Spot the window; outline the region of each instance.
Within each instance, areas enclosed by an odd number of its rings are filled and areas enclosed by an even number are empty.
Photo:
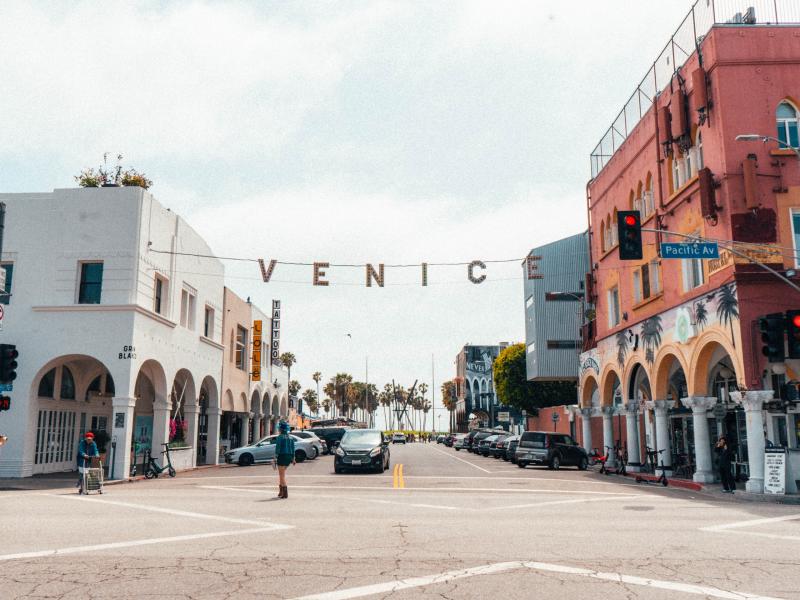
[[[65,366],[62,369],[60,392],[60,398],[74,400],[75,398],[75,385],[73,376],[70,369]]]
[[[681,259],[682,267],[684,290],[687,292],[703,284],[704,283],[703,260],[701,259]],[[699,232],[695,232],[693,235],[699,237]]]
[[[613,214],[613,221],[609,221],[609,230],[610,238],[612,242],[612,247],[618,244],[618,238],[617,240],[618,232],[618,212],[615,207]]]
[[[796,148],[800,147],[800,141],[798,138],[798,111],[788,102],[784,101],[779,104],[776,111],[777,133],[777,138],[782,142],[781,147],[789,147]]]
[[[78,298],[78,303],[85,304],[99,304],[101,297],[103,266],[103,262],[85,262],[80,264],[80,280]]]
[[[648,173],[646,187],[645,191],[643,193],[642,202],[644,210],[645,218],[655,212],[654,201],[652,175]]]
[[[0,266],[5,272],[5,287],[0,292],[0,304],[8,305],[10,303],[13,274],[13,263],[4,263]]]
[[[616,327],[620,322],[619,299],[619,287],[615,287],[607,291],[608,297],[608,319],[609,327],[612,328]]]
[[[570,349],[574,350],[578,348],[578,342],[575,340],[547,340],[547,350],[556,349]]]
[[[214,333],[214,309],[208,306],[205,306],[204,317],[204,335],[206,338],[213,339]]]
[[[165,278],[157,274],[155,277],[154,302],[153,309],[155,313],[163,315],[166,311],[168,282]]]
[[[658,260],[652,260],[649,264],[650,286],[650,290],[653,296],[659,294],[662,290],[661,285],[660,268],[660,264]]]
[[[245,362],[247,343],[247,330],[241,326],[237,326],[236,340],[235,345],[235,361],[236,367],[242,370],[246,368]]]
[[[56,370],[52,369],[43,375],[39,383],[37,396],[44,398],[53,398],[54,396],[55,380]]]
[[[651,289],[650,268],[650,264],[644,264],[634,270],[633,274],[634,298],[634,303],[637,304],[651,297]]]
[[[196,294],[194,290],[185,287],[182,291],[181,296],[181,313],[180,320],[181,326],[185,327],[191,330],[195,329],[196,296]]]
[[[533,295],[530,295],[526,300],[526,308],[528,309],[532,307],[534,302]]]
[[[699,171],[704,168],[704,162],[702,144],[702,132],[698,129],[696,138],[695,143],[695,160],[696,170]]]
[[[527,353],[530,353],[528,354],[535,352],[535,342],[531,342],[533,343],[528,344],[527,349]]]

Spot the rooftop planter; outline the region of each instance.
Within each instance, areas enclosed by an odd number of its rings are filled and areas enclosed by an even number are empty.
[[[132,168],[124,170],[121,164],[122,155],[118,155],[118,165],[110,170],[107,165],[107,154],[105,154],[103,165],[95,169],[90,167],[83,170],[77,175],[74,178],[80,187],[114,187],[127,186],[140,187],[144,189],[148,189],[152,186],[153,182],[147,178],[145,174]]]

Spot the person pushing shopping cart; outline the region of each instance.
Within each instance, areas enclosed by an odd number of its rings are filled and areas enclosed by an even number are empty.
[[[94,434],[90,431],[85,433],[84,438],[79,444],[77,454],[78,480],[77,486],[80,494],[84,492],[83,487],[84,479],[87,469],[91,468],[91,461],[92,457],[99,457],[99,452],[97,446],[94,441]]]

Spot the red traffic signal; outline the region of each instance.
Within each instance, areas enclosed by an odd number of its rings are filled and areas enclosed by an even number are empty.
[[[800,310],[791,310],[786,312],[786,321],[788,357],[793,359],[800,358]]]
[[[11,402],[11,398],[7,396],[0,396],[0,412],[10,410]]]
[[[632,215],[629,215],[625,216],[625,224],[629,226],[635,226],[636,224],[636,219]]]
[[[618,223],[619,256],[621,260],[638,260],[642,259],[641,217],[639,211],[620,211],[617,213]]]

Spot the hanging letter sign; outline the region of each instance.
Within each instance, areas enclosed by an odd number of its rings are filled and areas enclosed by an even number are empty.
[[[261,380],[260,374],[261,376],[262,344],[262,320],[254,320],[253,325],[253,347],[251,367],[251,380],[256,382]]]
[[[280,330],[281,308],[281,300],[273,300],[272,305],[272,319],[271,342],[271,359],[273,364],[278,363],[280,354]]]

